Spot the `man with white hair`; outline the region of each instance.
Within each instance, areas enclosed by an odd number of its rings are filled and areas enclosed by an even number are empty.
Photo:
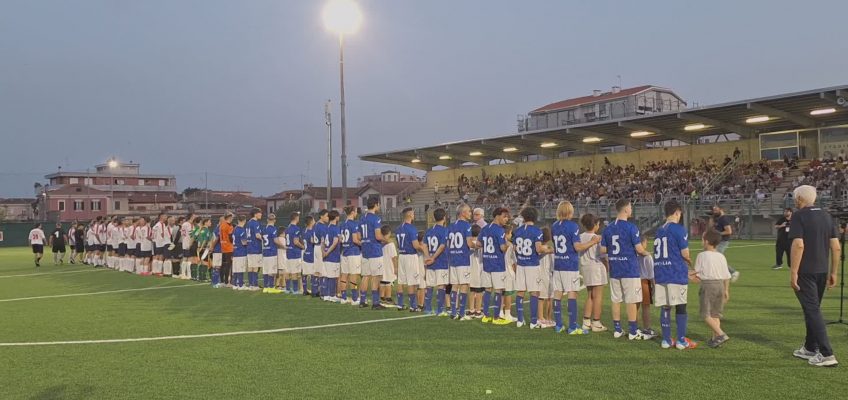
[[[482,230],[487,224],[485,220],[485,212],[483,208],[474,208],[472,215],[472,219],[474,224],[479,226]]]
[[[825,211],[814,205],[817,195],[815,187],[804,185],[793,190],[793,197],[798,210],[793,215],[790,225],[789,238],[793,241],[790,253],[791,285],[803,309],[806,327],[806,337],[804,345],[792,354],[796,357],[807,360],[811,366],[834,367],[838,365],[828,338],[825,324],[820,307],[825,288],[834,288],[838,279],[837,269],[841,252],[837,228],[832,217]],[[828,271],[828,254],[831,258]]]

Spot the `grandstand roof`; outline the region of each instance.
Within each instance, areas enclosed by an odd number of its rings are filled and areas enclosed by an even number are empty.
[[[432,146],[361,155],[361,160],[399,165],[428,171],[436,166],[455,168],[467,163],[485,165],[494,160],[522,161],[528,156],[538,155],[555,158],[560,152],[573,151],[591,154],[598,153],[601,147],[622,145],[634,149],[650,147],[650,143],[669,140],[677,140],[687,143],[694,143],[702,136],[735,133],[744,138],[752,138],[764,133],[842,125],[848,124],[848,85],[844,85],[687,109],[619,119],[594,122],[441,144]],[[809,112],[825,108],[835,108],[837,112],[814,116]],[[768,116],[769,120],[758,122],[746,120],[760,116]],[[585,142],[585,138],[596,138],[595,142]],[[639,131],[642,136],[633,134]]]

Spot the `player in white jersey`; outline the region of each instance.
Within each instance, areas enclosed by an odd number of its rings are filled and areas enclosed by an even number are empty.
[[[116,252],[118,266],[118,270],[123,271],[127,271],[129,254],[128,251],[128,242],[131,229],[129,225],[130,221],[127,217],[121,220],[116,232],[118,245]]]
[[[141,251],[137,256],[140,260],[140,270],[135,271],[138,273],[145,276],[151,274],[150,266],[150,262],[153,250],[152,230],[145,217],[141,217],[139,220],[139,226],[136,231],[136,239],[140,244],[136,247]]]
[[[107,242],[108,240],[107,235],[108,219],[104,217],[98,217],[99,222],[97,226],[96,234],[97,240],[97,264],[100,266],[106,266],[107,250]]]
[[[153,247],[152,274],[159,276],[163,276],[163,270],[165,254],[168,246],[170,245],[170,230],[167,225],[167,217],[164,213],[160,213],[157,218],[157,220],[152,229]]]
[[[94,262],[96,239],[96,229],[95,222],[93,219],[87,226],[85,235],[86,239],[85,254],[85,265],[91,265],[96,266]]]
[[[118,269],[118,263],[117,250],[119,243],[119,235],[120,223],[117,217],[114,216],[107,227],[107,236],[108,240],[107,247],[108,254],[107,259],[107,266],[111,269]]]
[[[45,242],[46,237],[42,229],[42,225],[37,223],[30,232],[28,236],[28,241],[31,246],[34,257],[35,266],[40,268],[40,261],[43,256],[43,249]]]
[[[190,267],[191,265],[191,260],[193,256],[191,251],[192,241],[191,234],[194,228],[196,217],[194,213],[190,213],[180,226],[180,235],[182,254],[181,253],[180,274],[180,279],[187,280],[191,279]]]

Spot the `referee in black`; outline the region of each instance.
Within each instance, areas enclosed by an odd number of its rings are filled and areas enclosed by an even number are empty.
[[[789,237],[792,241],[790,265],[791,271],[791,285],[803,309],[806,328],[806,337],[804,345],[793,353],[795,357],[806,359],[810,365],[824,367],[834,367],[838,365],[828,338],[825,324],[820,307],[825,288],[834,288],[838,279],[837,269],[841,251],[837,227],[832,217],[825,211],[814,205],[817,195],[815,187],[804,185],[794,189],[793,195],[797,209],[790,223]]]
[[[771,269],[778,270],[783,268],[783,256],[785,253],[787,260],[787,264],[791,263],[790,256],[791,244],[789,240],[790,221],[791,221],[793,211],[791,207],[784,210],[783,216],[779,219],[775,225],[777,235],[777,239],[775,247],[776,253],[776,263]]]

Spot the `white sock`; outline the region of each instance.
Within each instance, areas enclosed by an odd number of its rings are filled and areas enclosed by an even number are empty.
[[[141,259],[137,258],[135,258],[133,264],[134,268],[134,272],[137,274],[141,273]]]
[[[171,276],[172,274],[172,264],[171,260],[166,260],[162,262],[163,274],[163,275],[167,276]]]

